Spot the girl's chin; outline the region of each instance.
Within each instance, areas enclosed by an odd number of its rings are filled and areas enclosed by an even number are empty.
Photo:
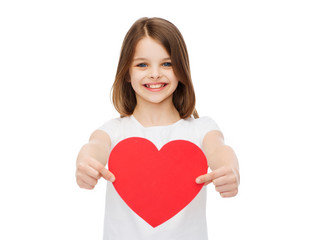
[[[172,95],[164,97],[160,96],[161,97],[148,97],[138,96],[137,94],[137,104],[142,104],[140,103],[145,104],[145,103],[154,104],[159,104],[169,102],[169,104],[173,104],[172,99]]]

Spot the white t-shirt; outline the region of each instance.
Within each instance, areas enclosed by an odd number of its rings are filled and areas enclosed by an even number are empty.
[[[104,240],[207,240],[206,207],[206,188],[204,187],[190,203],[183,209],[169,220],[154,228],[133,212],[118,194],[111,182],[107,182],[105,219],[104,224]],[[144,127],[132,116],[128,117],[112,119],[99,128],[107,133],[111,140],[111,147],[110,151],[122,140],[132,137],[138,137],[145,138],[152,142],[159,149],[168,142],[175,140],[184,140],[192,142],[202,149],[202,144],[205,134],[212,130],[219,130],[218,125],[209,117],[182,119],[171,125],[163,126]]]

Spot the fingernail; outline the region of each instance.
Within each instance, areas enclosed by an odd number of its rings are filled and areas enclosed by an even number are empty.
[[[113,176],[111,176],[110,179],[111,182],[114,182],[115,181],[115,177]]]
[[[196,181],[196,183],[201,183],[201,179],[197,178]]]

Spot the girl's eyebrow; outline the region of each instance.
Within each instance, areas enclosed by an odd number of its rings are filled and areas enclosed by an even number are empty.
[[[133,61],[146,61],[148,59],[144,58],[134,58]]]
[[[139,57],[138,58],[134,58],[133,61],[146,61],[149,59]],[[168,61],[172,59],[169,57],[165,58],[163,58],[162,61]]]

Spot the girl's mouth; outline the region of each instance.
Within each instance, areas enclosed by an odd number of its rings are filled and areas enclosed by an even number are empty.
[[[164,83],[160,83],[156,84],[144,84],[145,87],[151,89],[160,89],[166,86],[168,84]]]

